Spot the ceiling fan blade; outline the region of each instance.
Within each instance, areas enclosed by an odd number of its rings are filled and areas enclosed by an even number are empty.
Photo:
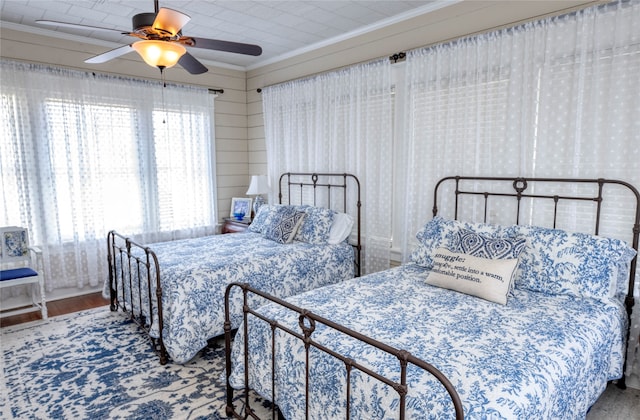
[[[128,35],[130,33],[115,29],[100,27],[85,25],[71,23],[54,21],[46,20],[36,20],[36,23],[49,26],[56,26],[69,28],[76,29],[80,29],[92,31],[96,30],[114,32],[124,35]]]
[[[179,59],[178,63],[187,71],[192,74],[200,74],[204,73],[209,70],[193,56],[187,52]]]
[[[190,37],[193,42],[192,47],[208,49],[255,56],[258,56],[262,54],[262,48],[257,45],[210,39]]]
[[[176,35],[186,23],[190,21],[190,16],[175,10],[162,7],[164,8],[160,8],[153,23],[153,28],[168,33],[172,36]]]
[[[108,61],[121,56],[135,50],[130,45],[125,45],[90,58],[84,61],[85,63],[96,64],[104,63]]]

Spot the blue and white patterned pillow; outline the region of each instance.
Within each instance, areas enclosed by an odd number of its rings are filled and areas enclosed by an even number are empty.
[[[258,233],[263,233],[268,225],[268,219],[272,212],[275,206],[267,204],[262,204],[259,208],[257,213],[248,228],[248,231]]]
[[[306,216],[299,229],[294,239],[312,244],[324,244],[328,241],[331,228],[336,211],[326,208],[302,205],[304,206],[298,206],[297,209],[306,213]]]
[[[298,211],[294,206],[277,206],[268,219],[268,225],[263,233],[265,238],[284,244],[292,242],[301,223],[305,219],[306,213]]]
[[[18,257],[22,257],[28,253],[27,240],[27,231],[23,229],[16,228],[16,230],[9,231],[5,231],[2,240],[4,241],[7,254],[3,257],[7,258]]]
[[[485,236],[467,229],[460,229],[455,234],[452,243],[450,243],[448,249],[455,252],[471,255],[477,257],[491,259],[517,259],[525,247],[527,239],[521,238],[504,237],[494,238]]]
[[[504,226],[448,220],[438,216],[426,223],[416,236],[420,242],[411,255],[411,261],[427,268],[433,268],[433,252],[439,247],[450,247],[456,243],[456,233],[463,228],[492,238],[509,237],[518,237],[526,239],[527,243],[520,255],[518,267],[514,281],[514,288],[523,289],[551,294],[566,294],[580,297],[607,298],[622,296],[628,279],[629,265],[636,252],[623,241],[581,233],[571,233],[563,230],[532,226]]]
[[[439,247],[443,247],[447,248],[456,243],[456,236],[460,229],[465,229],[491,238],[510,237],[514,237],[518,236],[514,228],[488,224],[464,222],[446,219],[440,216],[436,216],[424,225],[424,227],[415,235],[419,242],[418,246],[414,249],[410,257],[413,262],[424,267],[429,268],[433,267],[433,253]]]
[[[624,300],[629,288],[630,266],[632,260],[636,250],[630,249],[631,253],[625,255],[617,261],[617,285],[615,295],[616,298],[622,302]]]
[[[520,263],[516,274],[515,287],[550,294],[566,294],[580,297],[607,298],[618,296],[620,292],[619,281],[621,275],[619,271],[628,265],[636,252],[623,241],[617,239],[600,237],[583,233],[572,233],[561,230],[531,226],[518,226],[520,233],[528,238],[526,250],[520,255]],[[629,276],[628,271],[621,276]]]

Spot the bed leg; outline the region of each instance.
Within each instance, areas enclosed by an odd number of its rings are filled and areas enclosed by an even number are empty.
[[[616,383],[617,388],[624,390],[627,388],[626,383],[626,378],[624,374],[622,376]]]
[[[168,362],[168,357],[166,351],[160,351],[160,353],[159,360],[161,365],[166,365]]]
[[[114,247],[115,243],[115,231],[109,231],[107,237],[108,264],[108,274],[110,297],[110,310],[113,312],[117,311],[117,306],[116,302],[117,298],[117,290],[114,289],[115,273],[115,265],[114,261],[115,255],[115,251]]]
[[[234,417],[233,398],[234,390],[230,383],[229,379],[231,375],[231,347],[232,339],[231,324],[228,306],[228,288],[225,297],[225,321],[223,326],[225,341],[225,367],[226,389],[226,405],[225,410],[227,417]]]
[[[116,292],[112,287],[110,290],[110,311],[113,312],[117,311],[117,308],[118,306],[116,302]]]
[[[110,283],[109,287],[110,291],[110,310],[113,312],[117,311],[118,307],[117,300],[117,291],[114,289],[113,284],[112,274],[110,271]]]

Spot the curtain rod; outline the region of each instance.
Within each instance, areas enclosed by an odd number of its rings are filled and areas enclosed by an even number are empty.
[[[208,89],[209,93],[218,94],[222,94],[224,93],[224,89],[210,89],[212,88]]]
[[[406,52],[402,51],[401,52],[395,53],[387,58],[389,58],[393,63],[402,62],[406,60]],[[262,88],[257,88],[255,92],[260,93],[262,92]]]
[[[404,52],[399,52],[389,56],[389,60],[393,61],[393,63],[397,63],[399,61],[401,62],[406,60],[406,53]]]
[[[596,0],[590,0],[587,4],[575,6],[561,11],[549,13],[541,16],[537,16],[529,19],[524,19],[520,21],[482,30],[468,34],[432,43],[413,49],[414,50],[428,49],[438,45],[445,45],[460,40],[471,39],[483,34],[487,34],[504,30],[511,31],[517,28],[523,27],[528,23],[536,23],[548,19],[556,19],[576,15],[581,12],[592,7],[595,7],[601,10],[611,6],[619,4],[623,6],[628,6],[631,0],[605,1],[605,3],[600,3]],[[406,60],[406,52],[399,52],[388,57],[395,63]],[[255,91],[261,93],[263,89],[259,88]],[[301,79],[313,76],[311,75],[298,78]],[[334,71],[335,69],[326,71]],[[356,63],[348,65],[355,65]]]

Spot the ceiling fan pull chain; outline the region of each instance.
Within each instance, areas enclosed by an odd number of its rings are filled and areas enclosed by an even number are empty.
[[[159,69],[161,74],[162,88],[161,95],[162,101],[163,119],[162,123],[166,125],[167,113],[165,102],[165,96],[164,94],[166,86],[166,81],[164,71],[165,66],[158,66]]]

